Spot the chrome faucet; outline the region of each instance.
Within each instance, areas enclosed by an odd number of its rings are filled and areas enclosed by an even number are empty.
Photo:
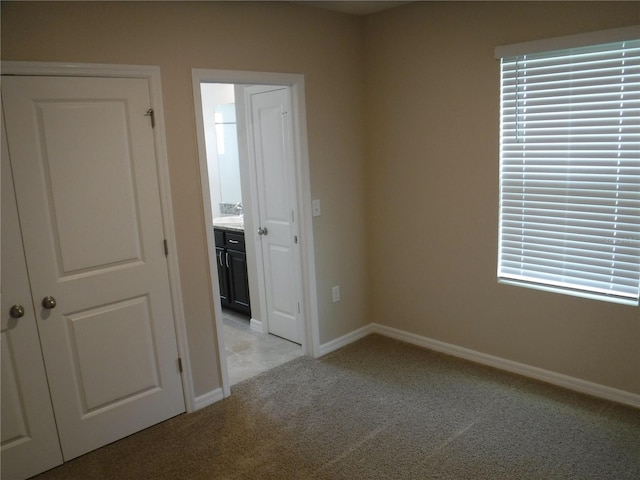
[[[239,215],[243,214],[243,207],[242,202],[241,202],[234,204],[234,206],[232,208],[233,213],[234,211],[234,214]]]

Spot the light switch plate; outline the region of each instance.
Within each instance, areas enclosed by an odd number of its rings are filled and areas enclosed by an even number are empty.
[[[316,217],[321,215],[321,207],[319,198],[318,199],[312,200],[312,217]]]
[[[339,286],[335,286],[333,287],[332,288],[332,299],[333,303],[340,301],[340,288]]]

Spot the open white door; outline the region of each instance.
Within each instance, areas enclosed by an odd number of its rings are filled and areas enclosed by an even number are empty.
[[[290,110],[289,87],[275,86],[253,86],[244,88],[244,101],[246,113],[249,160],[257,196],[257,203],[254,207],[254,222],[258,224],[256,231],[247,233],[257,235],[258,275],[263,282],[262,291],[265,297],[268,332],[300,344],[302,337],[300,306],[300,292],[301,280],[297,247],[296,185],[293,140]]]
[[[151,121],[149,85],[147,79],[47,77],[3,77],[2,94],[14,182],[35,313],[63,455],[65,461],[185,411],[164,243],[157,170]]]

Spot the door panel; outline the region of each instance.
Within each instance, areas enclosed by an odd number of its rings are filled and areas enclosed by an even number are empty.
[[[267,228],[267,235],[261,236],[263,268],[264,273],[269,332],[297,343],[301,342],[298,310],[299,284],[296,280],[297,264],[297,255],[294,242],[295,228],[295,179],[293,173],[293,152],[291,126],[288,115],[288,92],[286,88],[268,89],[252,87],[246,89],[251,116],[252,147],[257,179],[258,201],[258,214],[261,226]]]
[[[1,180],[2,207],[1,214],[1,275],[2,297],[0,309],[2,323],[0,352],[1,380],[1,478],[6,479],[24,479],[62,463],[62,459],[40,346],[25,262],[6,139],[3,124],[2,129]],[[8,315],[12,305],[23,305],[25,315],[17,319]]]
[[[3,77],[3,98],[18,207],[44,359],[65,461],[182,412],[184,407],[168,277],[152,129],[146,113],[150,106],[148,83],[145,79],[42,77]],[[54,296],[58,304],[52,310],[40,306],[45,296]]]
[[[238,310],[250,314],[250,300],[248,283],[247,268],[246,253],[232,250],[228,250],[229,270],[229,284],[231,293],[230,298],[231,304]]]
[[[287,289],[294,285],[293,271],[289,266],[291,252],[289,248],[283,248],[278,245],[269,245],[268,257],[270,261],[271,268],[269,273],[272,286],[272,291],[273,303],[272,307],[275,312],[285,315],[295,312],[296,303],[296,299]]]
[[[158,365],[154,357],[155,350],[148,295],[80,312],[68,316],[69,332],[76,383],[83,394],[82,403],[82,416],[92,415],[104,409],[117,407],[141,395],[153,393],[160,388]],[[128,365],[130,369],[124,377],[120,370],[122,364]],[[127,342],[123,342],[120,334],[123,330],[128,332]]]
[[[137,208],[134,195],[134,171],[130,149],[125,101],[85,101],[78,102],[36,102],[35,113],[39,121],[39,134],[45,153],[42,166],[47,174],[44,179],[50,198],[51,215],[55,222],[54,240],[61,273],[66,275],[94,268],[109,267],[115,264],[141,260]]]

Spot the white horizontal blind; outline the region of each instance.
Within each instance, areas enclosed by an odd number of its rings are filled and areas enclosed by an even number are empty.
[[[499,280],[526,284],[530,286],[637,305],[640,287],[640,39],[621,42],[504,58],[501,63],[500,233],[498,274]]]

